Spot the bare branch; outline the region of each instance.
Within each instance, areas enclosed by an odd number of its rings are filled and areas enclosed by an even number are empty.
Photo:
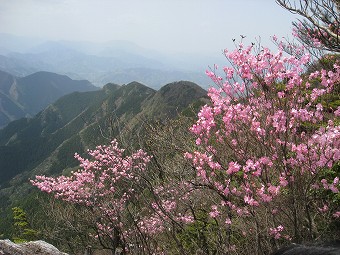
[[[340,18],[339,14],[340,6],[340,0],[277,0],[276,1],[279,5],[292,13],[300,15],[304,20],[292,23],[296,29],[299,40],[305,45],[313,48],[317,47],[327,51],[340,52]],[[319,44],[316,46],[315,42]]]

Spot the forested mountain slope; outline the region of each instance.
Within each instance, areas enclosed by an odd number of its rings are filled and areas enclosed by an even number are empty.
[[[11,121],[24,117],[32,117],[39,112],[62,96],[70,93],[76,91],[80,92],[97,90],[98,88],[92,85],[89,81],[83,80],[73,80],[66,76],[48,72],[39,72],[20,78],[0,70],[0,129],[6,125]]]
[[[82,153],[98,144],[107,144],[112,139],[117,137],[128,144],[135,144],[139,142],[144,134],[143,125],[152,121],[165,120],[170,117],[174,117],[184,109],[197,100],[205,100],[207,92],[194,83],[181,81],[169,84],[156,91],[142,84],[135,82],[121,86],[114,84],[106,84],[102,90],[87,92],[77,92],[64,96],[39,113],[33,118],[25,118],[12,122],[6,127],[0,131],[0,183],[1,205],[8,205],[20,192],[22,185],[29,186],[28,180],[38,174],[54,175],[77,166],[77,161],[73,158],[74,152]]]

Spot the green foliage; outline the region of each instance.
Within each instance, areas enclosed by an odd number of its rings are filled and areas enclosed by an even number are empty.
[[[64,142],[60,148],[59,149],[57,155],[57,159],[52,165],[50,169],[50,173],[55,174],[57,174],[68,167],[74,167],[78,165],[78,161],[73,157],[75,151],[83,151],[83,149],[79,135],[75,135],[77,136],[74,136],[70,139]]]
[[[335,63],[339,61],[340,59],[340,54],[333,53],[331,54],[327,54],[323,56],[319,59],[310,65],[306,73],[309,74],[318,70],[324,69],[327,70],[332,70]]]
[[[15,233],[16,234],[12,237],[15,243],[23,243],[21,242],[31,241],[36,239],[38,235],[38,232],[30,227],[30,224],[27,218],[26,213],[22,208],[18,207],[13,207],[12,210],[13,214],[13,218],[14,224],[13,222]]]
[[[319,180],[323,179],[330,180],[334,180],[334,178],[339,177],[340,173],[340,161],[338,161],[332,168],[324,170],[319,177]],[[321,192],[318,192],[318,194],[323,198],[327,198],[327,200],[331,201],[333,206],[337,208],[340,208],[340,193],[335,193],[329,190]]]
[[[191,118],[195,118],[197,114],[197,113],[201,108],[202,107],[206,104],[205,100],[201,99],[199,99],[195,101],[183,110],[181,113],[183,116]]]
[[[217,239],[217,235],[219,227],[216,221],[208,217],[207,212],[199,211],[196,216],[196,220],[193,223],[185,225],[181,232],[177,234],[178,238],[181,242],[183,246],[188,252],[200,250],[204,252],[204,254],[214,254],[215,250],[215,246],[216,244],[213,240]]]
[[[335,193],[330,190],[326,190],[321,188],[319,189],[308,189],[310,201],[306,206],[306,212],[314,210],[319,211],[319,213],[316,213],[313,218],[309,218],[313,225],[314,229],[309,234],[312,235],[308,238],[315,238],[317,235],[319,239],[329,240],[338,239],[340,232],[340,218],[332,217],[331,213],[338,210],[340,207],[340,193]],[[320,171],[315,177],[316,178],[315,182],[320,186],[322,186],[321,181],[322,179],[329,180],[334,180],[334,178],[339,177],[340,171],[340,160],[331,168],[326,168]],[[325,215],[329,215],[329,220],[324,222]],[[306,230],[305,232],[300,232],[301,236],[308,234]],[[299,185],[297,183],[296,187],[297,189]],[[287,196],[286,190],[283,190]],[[306,221],[309,215],[306,215]],[[300,181],[304,181],[303,177]]]

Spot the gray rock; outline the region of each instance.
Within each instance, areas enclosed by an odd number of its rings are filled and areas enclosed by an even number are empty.
[[[66,253],[60,252],[57,248],[50,244],[40,240],[38,241],[33,241],[20,244],[16,244],[12,242],[9,240],[0,240],[0,255],[67,255]]]

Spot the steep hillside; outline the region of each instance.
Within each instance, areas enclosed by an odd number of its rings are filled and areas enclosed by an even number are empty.
[[[0,128],[5,125],[11,121],[25,116],[25,112],[22,106],[17,102],[16,97],[16,93],[15,89],[16,85],[16,78],[13,76],[5,72],[0,71]]]
[[[0,131],[0,152],[2,156],[0,160],[0,185],[4,185],[15,176],[20,173],[27,173],[27,177],[42,172],[51,174],[60,172],[67,167],[74,167],[76,162],[72,159],[75,151],[82,152],[86,149],[100,143],[106,143],[114,137],[127,138],[129,143],[133,143],[134,139],[139,139],[138,134],[141,130],[143,121],[154,119],[162,119],[174,116],[196,100],[205,97],[206,92],[194,83],[186,82],[178,82],[166,85],[158,91],[136,82],[121,86],[113,84],[107,84],[101,91],[85,92],[81,93],[77,92],[64,96],[31,119],[23,119],[12,122],[5,128]]]
[[[47,72],[38,72],[28,76],[21,78],[13,76],[8,73],[0,71],[0,128],[5,126],[11,121],[27,116],[33,116],[60,97],[75,91],[92,91],[98,89],[89,82],[84,80],[81,81],[73,80],[66,76]]]
[[[70,93],[76,91],[80,92],[98,90],[89,81],[83,80],[73,80],[66,76],[48,72],[38,72],[31,75],[18,79],[18,86],[19,94],[18,101],[20,101],[29,113],[33,115],[44,108],[49,104],[53,102],[62,96]]]
[[[147,116],[150,112],[158,116],[169,117],[173,117],[175,116],[196,99],[205,97],[207,92],[196,84],[188,81],[181,81],[177,82],[170,83],[164,86],[159,90],[155,94],[144,106],[144,112]]]

